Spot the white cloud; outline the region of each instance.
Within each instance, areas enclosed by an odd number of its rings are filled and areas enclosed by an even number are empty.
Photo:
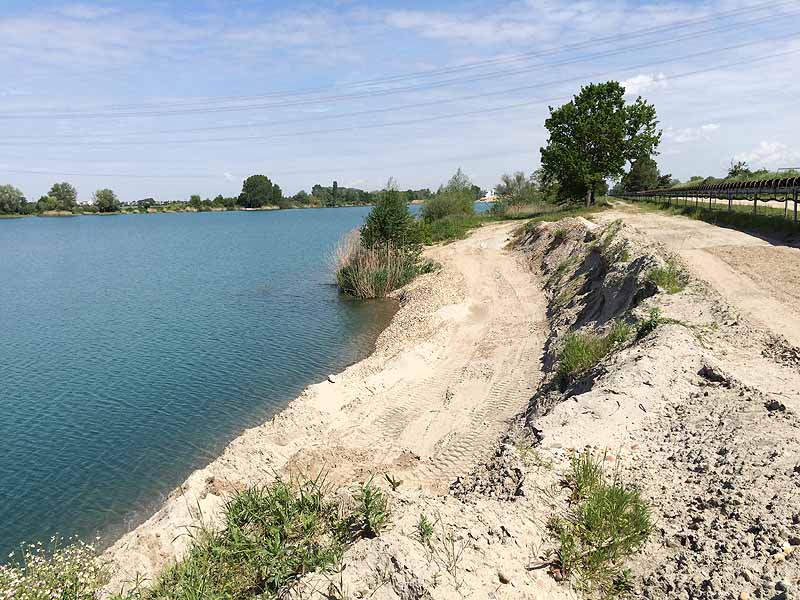
[[[749,151],[736,154],[733,158],[738,161],[745,161],[752,167],[776,168],[787,167],[796,167],[800,157],[800,152],[791,148],[787,145],[780,142],[772,141],[761,141],[756,147]]]
[[[621,84],[625,89],[625,96],[634,97],[640,95],[646,91],[654,89],[661,89],[667,87],[667,81],[664,73],[659,72],[655,74],[640,74],[622,81]]]
[[[223,175],[225,179],[226,180],[232,182],[239,180],[232,174],[226,171]]]
[[[720,125],[716,123],[708,123],[695,127],[691,127],[676,129],[669,128],[664,131],[664,138],[678,144],[703,140],[710,141],[711,134],[719,130]]]
[[[111,15],[117,12],[115,8],[97,6],[88,4],[77,3],[63,6],[59,12],[63,15],[69,18],[81,20],[92,20]]]
[[[436,12],[402,10],[388,12],[385,17],[386,24],[393,28],[413,30],[426,37],[434,39],[455,39],[483,43],[503,43],[541,38],[546,30],[539,21],[521,21],[504,15],[476,18],[472,15],[459,15]]]

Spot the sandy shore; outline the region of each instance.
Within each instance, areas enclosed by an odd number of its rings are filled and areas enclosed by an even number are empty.
[[[119,566],[112,589],[140,576],[150,579],[169,561],[180,557],[188,545],[190,528],[200,522],[213,524],[227,493],[271,481],[276,473],[311,474],[326,470],[330,483],[341,484],[364,481],[372,473],[390,472],[404,481],[404,489],[416,489],[423,493],[445,491],[454,478],[470,470],[494,450],[510,419],[524,410],[537,382],[545,319],[543,298],[533,275],[522,260],[503,248],[516,224],[485,226],[465,240],[427,250],[429,256],[443,265],[439,272],[420,277],[400,293],[401,308],[377,341],[374,354],[327,381],[311,386],[269,422],[244,432],[210,465],[192,473],[153,516],[117,541],[103,555]]]

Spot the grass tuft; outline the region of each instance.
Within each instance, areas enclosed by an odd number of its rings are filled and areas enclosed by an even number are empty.
[[[648,279],[669,294],[673,294],[681,292],[686,286],[688,282],[688,277],[680,267],[674,260],[668,260],[665,266],[652,269],[648,274]]]
[[[631,326],[621,321],[615,321],[605,335],[600,335],[593,333],[586,333],[574,332],[567,335],[558,360],[558,375],[563,383],[568,383],[597,364],[616,347],[622,344],[631,338],[633,331]]]
[[[365,537],[375,537],[379,535],[385,526],[389,516],[388,503],[386,496],[381,489],[372,484],[372,478],[369,481],[362,485],[356,498],[357,502],[357,515],[360,528]]]
[[[361,299],[382,298],[411,281],[418,274],[431,271],[434,265],[429,261],[420,260],[419,253],[415,248],[399,247],[389,243],[367,248],[361,244],[358,235],[350,235],[341,241],[335,252],[335,260],[337,284],[342,292]]]
[[[571,471],[567,478],[567,484],[572,492],[571,507],[565,516],[552,519],[550,523],[551,532],[559,539],[554,568],[562,577],[571,577],[580,591],[606,598],[617,598],[631,590],[630,572],[624,566],[626,560],[643,546],[652,531],[650,513],[638,490],[622,483],[617,475],[608,480],[603,471],[603,461],[585,452],[572,460]]]

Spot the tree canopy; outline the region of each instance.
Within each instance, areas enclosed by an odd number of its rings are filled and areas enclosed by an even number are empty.
[[[550,107],[550,117],[544,122],[549,134],[548,145],[540,149],[542,165],[546,179],[559,182],[562,196],[574,199],[585,197],[587,205],[594,201],[594,196],[606,179],[622,177],[626,163],[654,155],[662,134],[657,128],[655,107],[639,97],[631,104],[626,103],[624,87],[614,80],[604,83],[586,85],[570,102],[556,109]]]
[[[2,185],[0,188],[0,213],[10,214],[23,212],[23,206],[26,202],[25,196],[23,194],[20,190],[10,185]]]
[[[243,183],[242,191],[239,197],[239,205],[246,208],[256,208],[268,205],[278,205],[283,197],[282,192],[280,187],[272,182],[267,176],[261,175],[252,175],[246,179]]]
[[[366,218],[361,231],[362,244],[366,247],[373,247],[384,244],[391,244],[397,247],[406,247],[418,244],[418,229],[413,217],[410,213],[403,194],[399,192],[393,178],[390,178],[385,188],[380,194],[377,202]]]
[[[47,204],[53,206],[47,210],[58,210],[73,211],[77,206],[77,192],[74,186],[66,182],[61,182],[53,185],[47,195],[47,197],[53,200]]]
[[[99,189],[94,194],[94,202],[98,211],[102,213],[115,212],[120,209],[120,203],[115,193],[110,189]]]
[[[474,202],[481,196],[481,190],[471,182],[469,178],[459,167],[456,172],[445,185],[440,187],[436,194],[425,202],[422,212],[422,216],[425,221],[430,222],[450,216],[466,216],[474,214]]]
[[[658,186],[660,178],[660,173],[656,161],[648,156],[637,159],[632,162],[630,171],[623,177],[623,186],[625,191],[631,192],[654,189]]]

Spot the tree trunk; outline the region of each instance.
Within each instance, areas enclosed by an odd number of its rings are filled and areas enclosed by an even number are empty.
[[[594,187],[592,187],[591,192],[591,205],[594,206],[595,204],[595,194]]]
[[[587,190],[585,202],[585,206],[588,207],[591,205],[593,198],[593,193],[591,189],[590,189],[588,190]]]

